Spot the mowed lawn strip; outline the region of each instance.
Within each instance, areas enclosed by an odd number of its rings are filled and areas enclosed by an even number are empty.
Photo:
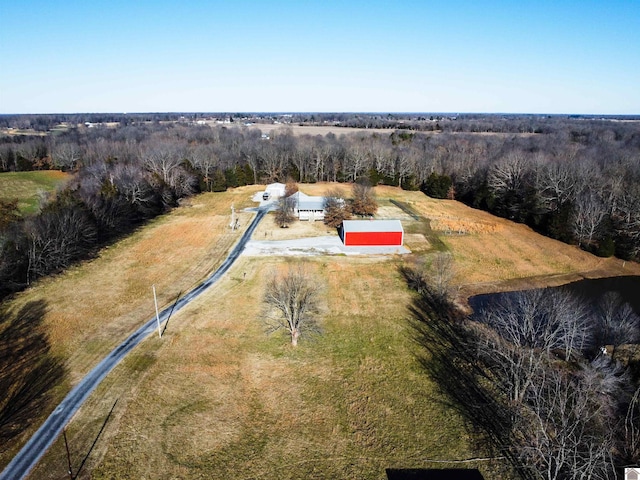
[[[18,199],[18,208],[21,213],[26,214],[31,214],[36,212],[39,206],[40,198],[41,193],[46,193],[54,191],[63,184],[70,178],[70,174],[59,171],[53,170],[49,171],[9,172],[0,173],[0,200],[9,200]]]
[[[149,340],[115,371],[77,416],[67,432],[76,458],[89,448],[103,420],[116,398],[121,399],[86,467],[92,478],[336,478],[386,479],[385,468],[417,468],[442,465],[431,460],[462,460],[478,456],[464,424],[453,408],[447,406],[416,358],[418,346],[409,327],[407,306],[412,297],[398,271],[397,260],[336,257],[301,258],[242,258],[219,284],[177,314],[164,339]],[[262,321],[261,299],[265,282],[273,270],[302,263],[324,288],[324,315],[321,335],[301,340],[299,348],[292,348],[286,335],[266,335]],[[64,444],[60,439],[34,473],[32,478],[53,478],[52,470],[64,471]],[[486,474],[494,474],[501,466],[477,462]]]

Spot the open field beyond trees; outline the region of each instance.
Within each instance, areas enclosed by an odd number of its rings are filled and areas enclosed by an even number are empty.
[[[401,265],[447,248],[454,255],[456,272],[454,282],[462,302],[468,294],[560,283],[581,277],[640,274],[639,264],[595,257],[574,247],[537,235],[531,229],[451,201],[430,199],[422,194],[389,187],[376,187],[381,216],[402,218],[411,255],[393,256],[241,257],[222,281],[170,319],[164,338],[150,337],[107,377],[69,424],[67,434],[75,470],[89,451],[115,401],[115,407],[79,478],[385,478],[384,468],[453,467],[457,464],[438,462],[491,456],[452,406],[448,405],[417,359],[423,354],[408,320],[412,295],[398,270]],[[107,353],[153,314],[152,283],[157,287],[160,304],[167,306],[218,266],[253,215],[242,211],[260,185],[192,197],[185,205],[143,227],[129,237],[103,250],[96,259],[42,281],[5,304],[14,311],[35,303],[43,307],[37,329],[23,335],[41,335],[49,343],[47,354],[63,367],[58,383],[50,389],[27,431],[0,446],[0,465],[4,466],[69,389]],[[295,350],[282,335],[266,336],[262,322],[262,292],[272,271],[302,262],[324,288],[322,335],[302,340]],[[322,225],[294,224],[290,229],[277,229],[268,216],[253,236],[259,240],[333,234]],[[29,478],[63,478],[67,469],[64,442],[59,438]],[[477,461],[462,466],[480,468],[487,479],[506,476],[500,461]],[[321,195],[334,184],[312,184],[299,187],[309,195]],[[239,212],[240,232],[228,228],[232,203]],[[427,219],[416,221],[389,201],[400,202]]]
[[[52,192],[59,186],[63,184],[70,176],[69,174],[55,170],[49,170],[47,171],[10,172],[0,173],[0,200],[9,200],[18,199],[18,208],[21,213],[26,214],[34,213],[38,208],[40,200],[40,194]]]
[[[291,131],[295,136],[308,135],[313,136],[320,135],[324,136],[330,133],[337,136],[358,133],[363,133],[370,134],[375,133],[385,135],[389,134],[389,128],[374,128],[348,127],[336,125],[311,125],[289,124],[269,124],[257,123],[243,128],[258,128],[262,133],[269,134],[287,131]],[[473,135],[506,135],[506,134],[490,132],[474,132]],[[525,137],[535,135],[531,133],[520,133],[519,136]],[[440,131],[424,132],[425,134],[438,135]]]

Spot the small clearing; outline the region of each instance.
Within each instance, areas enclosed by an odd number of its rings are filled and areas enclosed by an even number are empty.
[[[61,186],[70,178],[70,174],[55,170],[47,171],[11,172],[0,173],[0,199],[5,200],[9,200],[18,199],[18,210],[24,214],[30,214],[35,213],[38,209],[41,199]]]

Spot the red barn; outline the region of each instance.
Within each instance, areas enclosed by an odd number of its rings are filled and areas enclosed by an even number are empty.
[[[346,220],[342,222],[341,236],[345,246],[402,246],[404,233],[402,225],[399,220]]]

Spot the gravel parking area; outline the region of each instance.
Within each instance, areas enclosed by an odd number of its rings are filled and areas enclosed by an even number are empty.
[[[321,237],[313,237],[291,240],[269,241],[250,240],[247,244],[243,253],[244,255],[253,256],[266,256],[270,255],[287,256],[335,255],[380,255],[407,254],[411,252],[405,247],[375,247],[353,246],[348,247],[344,246],[340,238],[336,236],[323,236]]]
[[[294,239],[278,240],[250,240],[246,245],[243,255],[252,256],[267,256],[271,255],[284,256],[338,255],[382,255],[405,254],[412,252],[405,247],[377,247],[355,246],[346,247],[337,235],[328,236],[312,236]],[[267,238],[267,233],[271,237],[282,233],[287,234],[293,234],[294,228],[281,231],[270,226],[268,217],[263,223],[261,233],[253,237],[262,238],[262,232]],[[267,207],[276,208],[277,200],[272,198],[266,201],[262,199],[262,192],[258,192],[251,198],[254,202],[259,203],[260,207]],[[300,226],[307,227],[307,222],[297,222],[295,231],[299,234],[320,233],[317,231],[301,231]],[[393,207],[395,218],[399,217],[398,212],[403,215],[402,211]],[[408,220],[412,219],[405,215]],[[388,214],[382,217],[387,218]]]

